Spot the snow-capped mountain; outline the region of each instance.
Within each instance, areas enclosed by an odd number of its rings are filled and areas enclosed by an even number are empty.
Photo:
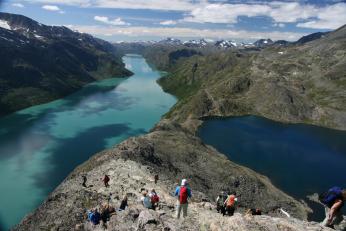
[[[178,39],[172,38],[167,38],[158,42],[156,43],[160,44],[173,45],[182,45],[182,41]]]
[[[273,41],[272,40],[268,38],[269,39],[260,39],[255,42],[254,43],[255,46],[258,47],[263,47],[268,46],[273,44]]]
[[[204,47],[208,45],[209,44],[205,39],[202,39],[198,40],[190,40],[183,42],[183,46],[184,45],[188,47]]]
[[[227,48],[236,47],[239,45],[236,42],[228,40],[221,40],[217,41],[214,45],[217,47],[222,48]]]

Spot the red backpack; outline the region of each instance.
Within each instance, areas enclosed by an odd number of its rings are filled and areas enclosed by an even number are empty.
[[[155,194],[151,196],[151,201],[152,203],[156,203],[159,202],[159,196],[156,194]]]
[[[235,204],[235,196],[234,195],[230,195],[228,198],[226,206],[229,207],[233,207]]]
[[[180,204],[185,204],[187,203],[188,195],[188,191],[187,187],[183,186],[181,187],[180,188],[180,193],[179,198]]]

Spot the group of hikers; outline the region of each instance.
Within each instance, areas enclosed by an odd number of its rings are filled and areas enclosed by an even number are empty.
[[[109,204],[109,201],[101,206],[100,211],[97,208],[89,210],[87,213],[88,220],[94,225],[97,225],[101,223],[103,227],[107,227],[106,226],[107,221],[109,221],[110,217],[116,214],[117,211],[122,211],[126,209],[127,206],[128,208],[128,199],[126,195],[125,195],[121,201],[119,208],[115,208]]]
[[[326,192],[319,195],[319,201],[324,205],[325,209],[326,217],[322,223],[325,226],[332,228],[336,225],[340,224],[343,219],[342,212],[341,210],[346,200],[346,189],[342,189],[341,187],[332,187]],[[182,178],[181,184],[175,188],[174,196],[177,198],[176,213],[176,218],[180,219],[181,213],[184,219],[187,215],[189,199],[192,197],[192,191],[187,180]],[[124,196],[117,210],[108,204],[103,205],[100,212],[96,209],[88,211],[88,220],[94,224],[99,224],[101,220],[104,225],[110,217],[118,211],[123,211],[128,207],[127,196]],[[233,215],[238,205],[239,200],[235,191],[227,193],[225,191],[221,191],[216,199],[216,210],[224,216],[226,215],[231,216]],[[140,189],[141,197],[140,201],[145,208],[155,210],[159,205],[160,198],[155,189],[151,189],[149,193],[147,189]],[[247,209],[246,214],[255,215],[262,215],[261,209],[257,208]],[[110,179],[108,175],[104,175],[102,179],[105,187],[108,187]],[[87,178],[83,175],[83,181],[82,185],[86,187]],[[157,184],[159,177],[155,174],[154,179],[155,184]]]
[[[148,191],[149,190],[142,188],[141,190],[142,198],[141,196],[141,201],[144,207],[146,208],[155,210],[158,206],[159,201],[160,199],[158,195],[155,190],[156,189],[152,189],[149,194]]]

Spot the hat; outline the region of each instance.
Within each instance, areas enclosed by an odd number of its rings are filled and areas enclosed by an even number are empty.
[[[185,180],[184,178],[181,183],[182,186],[186,186],[187,182],[186,178]]]

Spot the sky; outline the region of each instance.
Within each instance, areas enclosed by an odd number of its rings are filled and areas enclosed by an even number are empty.
[[[25,15],[41,23],[49,25],[63,25],[77,31],[91,34],[95,36],[112,42],[121,41],[135,41],[160,40],[169,37],[185,40],[202,38],[214,40],[227,39],[236,41],[251,42],[261,38],[270,38],[274,40],[283,40],[294,41],[305,35],[320,31],[328,31],[336,29],[346,23],[346,0],[279,0],[275,1],[263,0],[10,0],[4,0],[1,5],[0,11]]]

